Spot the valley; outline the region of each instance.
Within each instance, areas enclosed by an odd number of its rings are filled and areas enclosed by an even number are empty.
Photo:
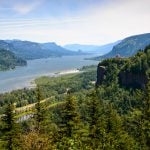
[[[150,20],[150,0],[0,0],[0,150],[150,150]]]
[[[59,72],[62,72],[70,70],[78,69],[84,66],[89,65],[98,64],[98,61],[89,60],[85,60],[84,58],[91,57],[91,55],[81,55],[79,56],[67,56],[52,58],[43,59],[29,60],[27,61],[28,65],[24,67],[18,67],[14,70],[4,71],[6,72],[0,72],[0,83],[1,81],[0,88],[0,93],[2,93],[18,89],[23,88],[30,88],[34,87],[34,79],[41,76],[55,76],[59,74]]]
[[[71,74],[52,77],[44,76],[36,79],[35,82],[37,86],[35,89],[23,89],[10,92],[11,93],[0,94],[0,111],[1,117],[0,121],[4,124],[3,118],[7,118],[9,114],[13,114],[12,119],[13,125],[19,126],[18,129],[14,126],[11,130],[15,130],[16,133],[11,134],[11,138],[16,139],[16,143],[21,144],[17,147],[23,149],[27,147],[31,148],[29,142],[34,142],[42,138],[42,148],[53,147],[49,149],[55,149],[68,148],[68,144],[68,140],[74,142],[69,147],[76,147],[76,149],[100,149],[104,147],[107,149],[115,147],[114,150],[119,150],[121,146],[127,150],[133,149],[134,150],[147,150],[149,147],[148,140],[149,124],[149,105],[150,89],[149,82],[143,82],[144,86],[138,86],[137,80],[131,80],[133,84],[124,84],[120,78],[120,73],[124,71],[124,75],[132,73],[133,77],[137,74],[141,74],[141,70],[143,76],[149,77],[149,72],[150,64],[149,60],[150,48],[148,45],[143,51],[139,51],[135,56],[128,58],[117,58],[107,59],[101,62],[97,65],[85,66],[80,68],[80,72]],[[51,139],[49,144],[44,144],[48,137]],[[0,142],[0,146],[4,144],[3,135],[1,135],[2,139]],[[106,69],[104,74],[101,74],[100,68]],[[33,134],[37,138],[30,139]],[[28,142],[27,143],[21,140],[25,138]],[[18,132],[21,127],[23,133]],[[7,135],[7,131],[1,131]],[[20,134],[21,138],[15,134]],[[34,149],[38,149],[36,144]],[[142,81],[142,77],[138,79]],[[105,137],[105,141],[103,141],[104,135]],[[11,105],[6,103],[11,102]],[[143,122],[142,125],[139,120]],[[96,81],[96,89],[95,87],[95,83]]]

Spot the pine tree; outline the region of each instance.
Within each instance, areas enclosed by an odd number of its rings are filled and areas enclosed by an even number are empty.
[[[105,148],[103,149],[120,150],[128,150],[128,149],[132,150],[136,150],[137,146],[136,148],[135,140],[130,136],[129,135],[125,130],[123,126],[123,122],[122,119],[117,112],[113,107],[111,103],[109,103],[105,109],[106,109],[105,113],[106,123],[106,133]]]
[[[142,126],[143,136],[145,137],[143,137],[145,145],[146,145],[147,149],[150,149],[150,81],[147,85],[145,92],[144,101],[144,106],[142,110],[142,118],[143,122],[142,120],[143,124]]]
[[[42,126],[45,120],[45,116],[46,110],[41,103],[42,97],[41,92],[39,87],[37,87],[37,92],[36,90],[37,98],[37,102],[35,106],[35,115],[34,113],[35,121],[35,129],[39,131],[42,130],[43,126]]]
[[[103,111],[102,113],[103,106],[102,101],[99,100],[95,92],[94,91],[91,95],[90,93],[89,102],[89,107],[88,105],[89,113],[89,139],[88,143],[90,143],[90,147],[93,149],[103,148],[103,144],[105,143],[103,143],[105,136],[105,121],[103,117]]]
[[[23,149],[27,150],[29,146],[32,150],[33,146],[35,150],[43,150],[54,149],[54,137],[51,136],[53,135],[52,130],[51,122],[50,117],[48,120],[48,115],[49,115],[45,105],[44,106],[44,102],[42,103],[41,104],[42,96],[41,92],[40,87],[37,87],[36,92],[37,102],[35,106],[35,111],[34,115],[35,123],[35,129],[30,131],[24,136],[25,142],[24,140],[26,147],[22,145]],[[34,139],[35,138],[37,139]]]
[[[16,122],[14,116],[15,118],[14,111],[14,105],[12,104],[8,104],[8,106],[7,106],[3,117],[2,118],[2,124],[3,122],[2,131],[3,135],[2,139],[4,142],[4,147],[9,150],[17,149],[18,143],[19,145],[17,138],[18,140],[19,135],[18,137],[19,133],[18,134],[19,130],[19,127]]]
[[[58,143],[58,149],[79,149],[80,141],[80,136],[78,135],[80,128],[80,116],[77,110],[76,99],[74,96],[68,95],[66,99],[66,102],[62,112],[62,116],[61,119],[59,135],[60,135],[60,141]]]
[[[64,135],[68,137],[72,137],[76,132],[79,128],[78,124],[80,123],[80,116],[78,112],[77,111],[76,98],[73,96],[69,95],[68,97],[67,95],[66,102],[64,109],[62,113],[62,126],[63,130],[62,130]]]
[[[129,123],[131,129],[130,130],[132,134],[136,140],[138,144],[140,149],[143,150],[149,150],[150,148],[150,82],[149,82],[146,87],[146,89],[145,89],[143,98],[141,98],[141,106],[137,109],[132,112],[132,116],[131,118],[130,125]]]

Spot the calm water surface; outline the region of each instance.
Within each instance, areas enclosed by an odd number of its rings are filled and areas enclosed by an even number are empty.
[[[14,70],[7,71],[3,72],[0,72],[0,93],[1,93],[13,90],[31,86],[31,82],[36,78],[41,76],[46,75],[52,76],[57,72],[75,69],[80,68],[83,66],[95,64],[97,65],[98,63],[97,61],[89,60],[84,60],[84,58],[92,57],[91,55],[89,56],[85,55],[87,56],[66,56],[58,58],[52,58],[42,59],[32,60],[28,61],[28,65],[25,67],[18,67]]]

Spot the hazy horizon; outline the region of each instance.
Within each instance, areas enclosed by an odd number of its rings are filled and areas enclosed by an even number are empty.
[[[60,45],[73,44],[102,45],[120,40],[129,36],[146,33],[149,33],[149,29],[150,23],[149,19],[150,11],[149,7],[150,1],[148,0],[83,0],[7,0],[0,0],[0,39],[6,40],[7,39],[13,39],[26,40],[30,41],[43,43],[44,42],[55,42]]]

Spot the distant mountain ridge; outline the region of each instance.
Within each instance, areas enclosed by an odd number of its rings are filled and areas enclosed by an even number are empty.
[[[3,70],[13,69],[17,66],[23,66],[27,65],[27,62],[24,60],[16,56],[15,55],[14,53],[9,51],[10,50],[0,49],[0,71]]]
[[[96,60],[100,60],[103,59],[117,57],[115,56],[120,55],[122,57],[127,57],[132,56],[137,53],[137,51],[141,49],[142,50],[148,45],[150,45],[150,33],[148,33],[144,34],[136,35],[128,37],[123,40],[118,44],[113,47],[112,51],[111,51],[108,53],[102,56],[96,57],[95,58]]]
[[[55,43],[40,43],[28,41],[14,40],[0,40],[0,48],[6,49],[13,52],[14,53],[19,57],[23,58],[24,59],[38,59],[42,58],[55,57],[67,55],[78,55],[82,53],[77,52],[73,52],[64,48],[60,46]]]
[[[113,47],[114,46],[119,43],[121,42],[119,41],[111,43],[110,43],[103,45],[89,45],[75,44],[69,44],[64,46],[64,48],[69,49],[73,51],[80,51],[92,53],[96,53],[102,55],[103,55],[111,51]]]

